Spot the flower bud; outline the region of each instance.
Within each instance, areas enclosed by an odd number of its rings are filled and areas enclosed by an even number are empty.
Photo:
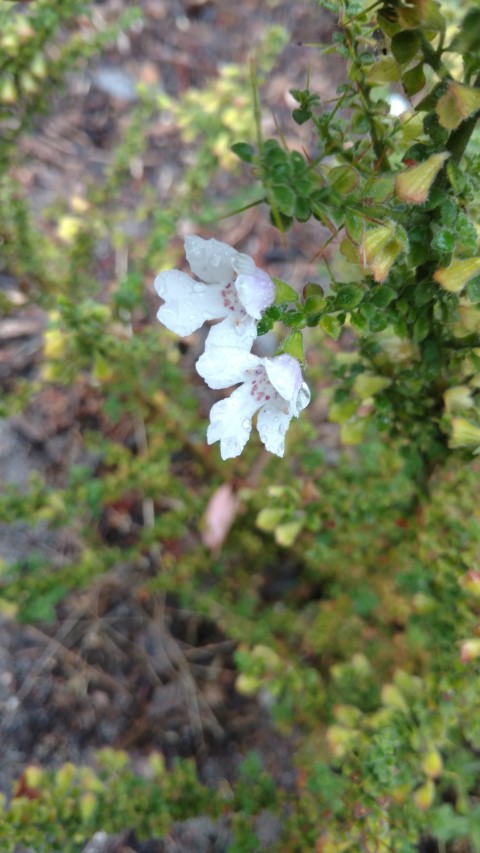
[[[422,761],[422,769],[429,778],[430,779],[437,779],[441,774],[443,767],[443,762],[440,753],[433,747],[424,757]]]
[[[447,390],[444,394],[445,409],[449,413],[455,410],[462,410],[468,408],[472,408],[474,405],[471,395],[471,390],[468,386],[463,385],[459,386],[455,386]]]
[[[82,794],[80,798],[79,805],[81,817],[84,823],[88,823],[93,816],[97,803],[97,797],[93,792],[89,791]]]
[[[480,273],[480,257],[471,257],[473,258],[455,260],[446,268],[441,267],[436,270],[433,276],[434,280],[442,286],[446,291],[457,293],[461,291],[468,281]]]
[[[9,77],[5,77],[0,83],[0,103],[7,104],[12,104],[16,103],[17,99],[17,91],[13,79]]]
[[[480,598],[480,571],[472,569],[464,574],[459,580],[459,583],[463,590],[476,598]]]
[[[418,808],[424,811],[429,809],[433,802],[435,794],[435,786],[432,779],[428,779],[425,783],[414,792],[414,800]]]
[[[403,713],[408,713],[409,711],[408,706],[402,693],[394,684],[387,684],[382,687],[381,696],[382,703],[388,707],[394,708],[399,710]]]
[[[477,426],[464,418],[459,417],[452,419],[452,433],[450,441],[450,448],[471,447],[480,447],[480,427]]]
[[[469,639],[463,642],[461,646],[461,659],[462,663],[469,663],[480,658],[480,638],[475,638],[473,639]]]
[[[427,200],[433,182],[449,155],[447,151],[430,156],[427,160],[412,168],[397,175],[395,183],[396,193],[401,200],[413,204],[421,204]]]

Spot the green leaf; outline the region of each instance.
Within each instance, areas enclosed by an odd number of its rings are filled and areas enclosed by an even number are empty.
[[[327,335],[331,337],[335,340],[337,340],[341,332],[342,328],[337,318],[331,315],[324,315],[320,320],[319,324],[322,329]]]
[[[417,319],[414,324],[413,329],[413,339],[415,342],[419,342],[426,338],[430,331],[430,322],[428,316],[424,315],[420,315]]]
[[[391,41],[391,50],[394,57],[401,64],[407,63],[413,59],[420,47],[420,38],[417,30],[406,30],[395,34]]]
[[[241,142],[237,142],[239,143],[234,143],[231,147],[232,152],[236,154],[242,162],[251,163],[253,160],[255,152],[253,147],[249,144]]]
[[[423,68],[423,62],[420,63],[402,74],[402,81],[405,91],[408,96],[412,96],[418,93],[426,84],[426,77]]]
[[[444,228],[436,233],[432,241],[432,247],[436,252],[445,253],[451,253],[455,247],[455,234]]]
[[[299,295],[295,289],[290,285],[277,277],[273,276],[272,279],[275,285],[275,304],[278,304],[296,302],[299,300]]]
[[[305,315],[303,310],[288,310],[283,316],[283,320],[284,324],[290,327],[295,327],[299,328],[304,326],[306,322]]]
[[[295,194],[289,186],[285,184],[274,184],[270,189],[271,200],[270,201],[272,207],[277,207],[280,211],[282,213],[289,217],[293,215],[295,208],[296,197]]]
[[[366,80],[371,85],[382,85],[387,83],[400,81],[401,70],[395,59],[392,57],[387,57],[381,59],[369,69]]]
[[[381,285],[375,289],[369,300],[370,304],[378,308],[383,308],[388,306],[396,296],[396,292],[391,288],[385,285]]]
[[[364,292],[359,285],[343,285],[338,291],[335,296],[335,308],[338,310],[349,311],[358,306],[364,297]]]
[[[292,117],[297,124],[302,125],[311,119],[311,111],[302,109],[296,108],[292,112]]]
[[[475,303],[480,302],[480,277],[479,275],[467,284],[466,290],[466,294],[470,302]]]
[[[307,315],[316,315],[320,313],[324,310],[327,303],[325,297],[318,295],[313,295],[306,298],[304,304],[304,310]]]

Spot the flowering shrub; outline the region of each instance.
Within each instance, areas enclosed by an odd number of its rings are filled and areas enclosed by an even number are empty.
[[[293,90],[293,120],[305,136],[296,149],[262,135],[258,91],[253,91],[256,132],[248,105],[245,68],[224,69],[218,78],[174,101],[145,84],[101,181],[91,181],[82,199],[61,199],[43,216],[32,212],[13,165],[14,150],[35,110],[46,107],[37,54],[43,37],[46,51],[64,18],[45,15],[47,0],[40,0],[18,16],[44,16],[51,24],[17,32],[19,72],[14,51],[2,57],[1,119],[12,134],[1,141],[0,225],[6,271],[21,284],[26,300],[42,304],[49,318],[40,369],[11,383],[2,413],[50,411],[51,398],[78,412],[65,470],[55,478],[37,473],[23,489],[7,488],[0,495],[0,522],[75,531],[75,548],[33,552],[1,565],[0,606],[24,621],[56,621],[66,594],[110,574],[126,572],[131,593],[147,603],[168,597],[169,607],[209,619],[235,643],[236,693],[259,698],[281,733],[294,738],[295,768],[289,785],[263,778],[258,764],[231,792],[207,792],[187,765],[170,775],[155,760],[150,781],[140,780],[112,755],[113,776],[69,767],[58,777],[30,767],[25,781],[39,794],[21,789],[0,815],[0,829],[12,850],[20,843],[40,845],[56,815],[63,816],[49,834],[60,850],[81,849],[96,829],[120,830],[125,819],[145,837],[199,812],[230,817],[233,851],[258,850],[253,818],[265,807],[280,814],[278,849],[332,853],[479,850],[479,606],[480,522],[478,505],[480,257],[478,253],[480,9],[434,0],[321,2],[336,18],[332,43],[320,48],[345,60],[345,77],[332,101],[325,104],[309,84]],[[173,266],[183,264],[171,244],[177,221],[188,216],[188,230],[210,236],[219,213],[202,195],[220,163],[230,167],[232,151],[246,166],[250,201],[264,205],[288,244],[290,226],[315,225],[318,276],[291,285],[258,268],[253,259],[216,240],[189,235],[184,246],[192,276]],[[147,183],[138,191],[138,167],[161,108],[171,110],[186,146],[201,138],[187,171],[162,205]],[[215,403],[202,383],[189,380],[180,337],[203,336],[206,344],[194,367],[210,389],[232,393]],[[108,242],[116,267],[105,287],[96,252]],[[161,324],[151,324],[145,286],[160,268],[154,299]],[[84,47],[74,38],[64,62],[90,54],[108,33]],[[267,357],[253,350],[272,329],[279,348]],[[261,442],[283,461],[261,454],[251,431],[254,417]],[[67,70],[52,51],[52,80]],[[16,305],[2,294],[4,310],[13,314]],[[148,229],[132,236],[131,226],[146,222]],[[66,15],[80,6],[61,3]],[[49,216],[60,226],[52,238]]]

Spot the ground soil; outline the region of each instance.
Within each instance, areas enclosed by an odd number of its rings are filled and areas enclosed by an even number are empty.
[[[242,698],[235,691],[234,645],[213,624],[182,612],[174,601],[142,601],[128,592],[125,566],[84,592],[71,595],[61,606],[54,626],[20,625],[3,616],[0,622],[0,790],[9,795],[14,781],[28,763],[55,767],[65,761],[87,762],[96,747],[108,745],[128,750],[140,771],[147,752],[160,748],[170,762],[177,755],[196,757],[201,779],[213,786],[235,777],[242,754],[255,747],[261,754],[265,766],[285,788],[295,786],[294,741],[279,736],[259,700]],[[264,87],[265,123],[273,136],[278,121],[289,139],[298,145],[297,128],[292,122],[290,87],[303,87],[309,72],[311,87],[327,99],[334,93],[341,71],[331,56],[324,57],[305,43],[330,41],[336,22],[313,2],[210,0],[140,0],[145,24],[69,79],[66,91],[55,99],[52,110],[22,142],[22,160],[18,175],[29,189],[33,209],[40,211],[59,195],[80,193],[86,175],[99,175],[108,164],[135,98],[135,82],[149,80],[176,96],[190,86],[201,86],[226,62],[246,62],[254,45],[261,45],[262,33],[272,22],[284,25],[290,37]],[[58,390],[45,390],[32,410],[0,423],[0,481],[24,487],[35,469],[52,482],[59,482],[78,450],[76,442],[78,420],[93,403],[82,396],[82,389]],[[282,276],[289,280],[310,264],[311,247],[321,237],[305,228],[283,248],[263,212],[254,211],[240,236],[229,221],[220,225],[216,236],[280,264]],[[40,355],[44,320],[41,310],[30,307],[0,323],[0,382],[10,391],[18,377],[35,377]],[[98,833],[84,853],[114,853],[123,849],[142,851],[225,850],[225,829],[200,817],[174,829],[170,838],[141,845],[127,830],[122,838],[110,839]],[[40,549],[60,561],[76,549],[75,531],[52,532],[17,524],[0,526],[0,557],[9,563]],[[149,150],[148,177],[161,189],[160,174],[168,169],[171,181],[182,172],[186,158],[174,130]],[[94,14],[111,21],[128,5],[127,0],[98,0]],[[269,849],[279,834],[275,818],[267,814],[258,830],[263,849]],[[109,258],[100,254],[98,275],[108,277]],[[228,198],[229,187],[226,175],[219,190]],[[15,290],[15,283],[2,276],[2,286]]]

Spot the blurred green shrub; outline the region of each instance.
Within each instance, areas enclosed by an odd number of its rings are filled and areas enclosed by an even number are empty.
[[[393,199],[392,173],[377,166],[387,153],[397,173],[404,158],[421,164],[444,149],[443,107],[427,103],[424,119],[390,120],[385,98],[393,74],[411,94],[427,75],[436,86],[428,27],[407,25],[412,6],[399,2],[383,3],[381,21],[392,55],[375,56],[377,28],[362,2],[341,3],[341,29],[327,50],[336,50],[348,61],[349,75],[335,108],[324,110],[310,88],[296,92],[295,122],[313,124],[327,162],[321,165],[273,140],[258,143],[246,69],[229,65],[202,90],[189,90],[178,100],[143,85],[102,182],[88,181],[84,198],[62,198],[35,216],[14,171],[19,141],[66,76],[134,20],[135,10],[108,30],[79,29],[75,22],[91,3],[39,1],[14,14],[0,3],[0,126],[0,231],[3,269],[20,282],[27,301],[41,305],[50,315],[40,370],[33,382],[19,381],[1,403],[4,416],[35,404],[42,389],[76,389],[93,405],[78,425],[82,454],[56,487],[35,476],[26,492],[5,488],[0,496],[0,521],[73,528],[79,536],[78,552],[53,571],[43,554],[0,567],[0,605],[24,620],[51,620],[63,596],[127,562],[151,592],[170,592],[182,605],[212,618],[237,643],[238,692],[261,695],[279,728],[297,736],[298,796],[277,789],[251,757],[230,802],[199,785],[190,763],[166,773],[158,756],[151,756],[151,780],[139,780],[120,753],[104,752],[99,768],[28,769],[0,819],[7,851],[19,843],[67,851],[79,849],[98,827],[112,833],[133,825],[141,836],[166,833],[172,821],[230,810],[237,851],[257,849],[252,817],[263,807],[280,810],[285,832],[278,849],[327,853],[386,850],[413,853],[421,835],[436,837],[440,847],[462,840],[480,851],[479,687],[480,530],[477,494],[479,469],[467,447],[430,477],[450,442],[464,448],[473,407],[478,407],[478,275],[460,297],[426,278],[451,260],[453,245],[462,257],[477,253],[478,153],[475,143],[464,165],[450,168],[448,194],[412,207]],[[336,233],[346,226],[338,275],[327,294],[313,281],[293,309],[288,302],[281,311],[294,344],[308,326],[312,352],[328,337],[337,339],[344,324],[363,336],[360,353],[319,354],[309,370],[312,386],[333,371],[336,387],[325,392],[332,421],[356,451],[339,455],[335,438],[328,454],[306,417],[296,427],[285,463],[268,463],[258,483],[250,480],[258,450],[253,444],[235,465],[221,465],[206,445],[196,389],[187,382],[176,340],[149,322],[145,281],[178,259],[170,243],[182,218],[205,225],[219,213],[212,185],[218,168],[232,168],[232,150],[254,169],[277,226],[314,218]],[[147,130],[163,110],[171,116],[195,156],[163,206],[147,182],[132,196],[132,166],[147,150]],[[207,500],[222,483],[235,478],[242,509],[220,554],[212,554],[202,545],[200,531]],[[477,72],[478,13],[460,27],[450,5],[445,15],[469,82]],[[137,522],[108,539],[100,526],[106,511],[125,503],[136,506]],[[106,239],[116,258],[116,276],[107,286],[98,280],[94,247]],[[260,74],[266,72],[285,37],[273,29],[266,43]],[[242,186],[231,206],[250,203],[260,192]],[[438,40],[438,6],[425,0],[430,24]],[[262,330],[267,332],[281,315],[265,313]],[[17,309],[4,293],[0,307],[7,313]],[[125,226],[148,223],[138,238]],[[450,337],[446,343],[439,332],[448,320]],[[390,29],[399,13],[405,30]]]

